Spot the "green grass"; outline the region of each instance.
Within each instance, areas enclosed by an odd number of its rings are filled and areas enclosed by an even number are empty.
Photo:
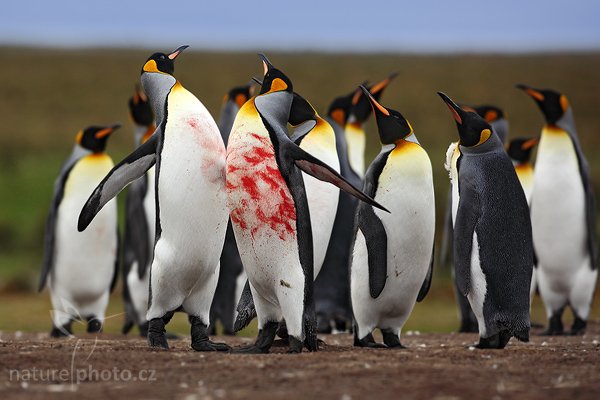
[[[0,130],[0,292],[31,291],[35,285],[42,255],[43,229],[54,180],[63,161],[71,151],[74,136],[78,130],[92,124],[108,124],[119,120],[125,126],[110,139],[108,151],[117,162],[130,151],[133,141],[128,115],[127,102],[139,77],[140,68],[151,52],[136,50],[43,50],[0,48],[5,56],[0,82],[0,109],[2,113],[2,126]],[[400,73],[381,98],[383,104],[401,111],[412,124],[419,139],[429,154],[434,168],[438,229],[440,234],[448,184],[448,179],[443,164],[448,143],[457,139],[455,126],[446,108],[435,93],[441,89],[458,101],[471,104],[492,103],[502,106],[508,114],[512,137],[538,135],[543,118],[532,100],[512,86],[519,82],[562,90],[573,105],[582,144],[591,166],[596,191],[600,196],[600,117],[598,113],[600,86],[600,54],[574,54],[525,56],[467,55],[445,56],[408,55],[333,55],[306,53],[269,53],[270,60],[290,76],[296,90],[312,102],[317,109],[324,112],[333,97],[350,92],[365,79],[376,81],[396,70]],[[192,91],[217,118],[223,94],[232,86],[247,82],[253,76],[260,76],[262,68],[256,55],[245,53],[204,53],[187,50],[176,61],[176,75],[185,87]],[[455,313],[451,296],[434,297],[418,307],[413,318],[423,317],[415,327],[450,330]],[[19,302],[47,314],[48,305],[43,307],[38,297],[29,293],[8,302],[8,311],[0,314],[0,326],[17,328],[13,321],[30,318],[45,322],[30,328],[24,320],[23,329],[47,329],[47,319],[20,307]],[[379,149],[374,123],[371,119],[367,126],[368,137],[367,160],[371,160]],[[448,274],[442,273],[436,277],[439,284],[434,289],[450,294]],[[111,312],[120,312],[121,307],[116,300],[111,303]],[[440,325],[428,325],[427,321],[439,320]]]

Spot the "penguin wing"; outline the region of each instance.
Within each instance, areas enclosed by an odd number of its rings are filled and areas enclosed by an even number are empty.
[[[432,247],[431,259],[428,271],[424,281],[419,291],[416,302],[421,302],[425,298],[428,293],[431,286],[432,279],[433,273],[434,260],[435,250],[435,243]]]
[[[451,253],[450,249],[452,248],[453,244],[453,235],[452,212],[452,189],[450,188],[448,195],[445,212],[444,219],[444,228],[443,232],[441,245],[440,256],[439,261],[440,265],[444,266],[449,263]]]
[[[361,202],[358,209],[358,227],[364,236],[367,248],[369,276],[369,284],[370,294],[373,299],[378,298],[385,286],[387,278],[387,234],[384,226],[381,220],[375,213],[372,207]]]
[[[80,232],[86,229],[96,215],[102,208],[105,204],[113,198],[130,183],[139,178],[156,163],[158,143],[160,135],[160,126],[155,133],[144,143],[111,170],[105,178],[101,181],[85,204],[80,214],[78,224],[78,229]]]
[[[586,222],[588,234],[588,250],[590,255],[592,271],[598,267],[598,247],[596,225],[596,201],[594,192],[591,183],[589,166],[583,154],[579,141],[575,135],[571,135],[574,146],[578,159],[579,169],[586,198]]]
[[[109,293],[112,293],[115,287],[118,280],[118,278],[119,266],[121,257],[120,256],[121,244],[120,232],[118,227],[117,225],[116,233],[117,239],[116,244],[117,242],[117,245],[115,257],[114,270],[113,275],[110,286],[110,290]]]
[[[236,309],[238,313],[234,325],[234,332],[237,332],[243,329],[250,324],[250,323],[257,315],[249,283],[249,281],[247,280],[241,295]]]
[[[478,216],[475,211],[479,209],[479,201],[473,190],[466,190],[459,186],[460,190],[460,199],[454,227],[454,247],[453,245],[454,259],[455,276],[457,287],[461,294],[466,296],[470,292],[471,258],[471,253],[479,249],[472,249],[473,237],[478,218]]]
[[[44,289],[49,274],[54,264],[55,236],[56,223],[58,216],[58,209],[64,195],[64,190],[65,184],[73,167],[76,163],[76,160],[66,167],[63,167],[63,171],[55,181],[53,198],[51,203],[46,222],[44,242],[44,253],[40,278],[38,286],[38,293]]]
[[[137,261],[138,273],[139,280],[143,278],[149,263],[151,251],[149,241],[149,228],[144,207],[144,200],[147,190],[147,182],[148,178],[145,173],[141,178],[135,181],[131,184],[127,195],[126,204],[126,218],[123,247],[124,255],[124,268],[126,272],[124,276],[126,277],[133,263]]]
[[[287,146],[289,155],[293,160],[295,165],[304,172],[322,181],[328,182],[336,186],[342,190],[364,202],[380,209],[384,211],[389,212],[386,208],[381,205],[372,198],[364,193],[349,182],[343,177],[329,166],[291,142],[288,143],[292,146]]]

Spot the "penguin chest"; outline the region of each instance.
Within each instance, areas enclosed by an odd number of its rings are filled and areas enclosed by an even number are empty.
[[[168,242],[161,246],[156,256],[165,260],[167,264],[176,264],[197,268],[201,265],[215,266],[223,243],[227,221],[225,185],[225,151],[222,139],[215,122],[202,104],[190,93],[176,85],[168,98],[168,115],[165,127],[158,174],[158,214],[161,230],[160,240]]]
[[[114,162],[105,154],[95,154],[84,157],[75,164],[70,173],[65,184],[63,198],[59,206],[56,224],[56,261],[51,277],[51,286],[54,290],[62,288],[68,291],[74,300],[82,300],[99,296],[107,291],[114,273],[114,266],[117,255],[117,207],[114,199],[107,203],[84,232],[77,232],[77,226],[78,216],[85,203],[97,185],[112,168]]]
[[[347,144],[349,163],[354,172],[358,174],[362,178],[365,172],[365,161],[364,161],[366,142],[366,135],[361,125],[357,123],[348,123],[345,128],[345,136]]]
[[[321,181],[303,172],[302,174],[309,208],[313,239],[314,259],[314,275],[317,276],[324,260],[331,235],[337,210],[339,195],[339,189],[331,184]],[[307,152],[330,166],[339,173],[340,169],[339,160],[336,149],[335,136],[333,130],[325,133],[313,130],[302,141],[300,147]]]
[[[227,152],[227,192],[230,215],[243,264],[249,278],[256,289],[261,291],[261,282],[267,287],[278,284],[284,270],[299,266],[299,260],[296,225],[296,208],[292,196],[276,162],[274,148],[266,130],[258,118],[245,118],[245,106],[238,114],[230,135]]]
[[[449,174],[451,185],[452,201],[451,208],[452,224],[454,225],[458,208],[459,200],[459,191],[457,163],[458,159],[460,155],[459,147],[457,142],[453,142],[449,146],[446,157],[446,162],[445,166]]]
[[[585,218],[585,195],[579,170],[577,155],[569,134],[559,129],[546,127],[543,132],[539,145],[534,178],[531,208],[534,246],[542,267],[565,271],[570,268],[577,268],[582,264],[581,260],[585,257],[585,243],[586,239]]]

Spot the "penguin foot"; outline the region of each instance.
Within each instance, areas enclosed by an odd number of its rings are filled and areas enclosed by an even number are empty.
[[[168,350],[169,348],[165,332],[165,324],[163,318],[156,318],[149,321],[148,332],[148,343],[151,348]]]
[[[284,319],[282,319],[279,324],[277,331],[277,336],[283,339],[287,339],[290,337],[289,336],[286,323]]]
[[[400,349],[402,349],[407,348],[401,344],[398,334],[393,332],[391,329],[382,329],[381,331],[382,333],[384,344],[389,348]]]
[[[503,331],[486,338],[480,337],[479,343],[474,346],[475,348],[482,349],[503,349],[506,345],[512,336],[512,334],[508,331]]]
[[[582,335],[586,332],[587,321],[582,319],[577,316],[576,316],[573,324],[571,328],[570,335],[576,336],[577,335]]]
[[[275,322],[267,322],[259,332],[255,344],[234,349],[232,349],[231,353],[240,354],[267,354],[274,341],[277,329],[278,329],[279,323],[274,321]]]
[[[53,326],[52,331],[51,329],[50,336],[53,338],[61,338],[68,337],[72,335],[72,322],[68,322],[70,323],[65,324],[61,327],[59,327]]]
[[[354,347],[378,348],[387,348],[387,345],[375,342],[374,337],[373,339],[372,333],[367,334],[363,339],[358,339],[356,333],[355,335]],[[355,329],[355,333],[359,330]]]
[[[303,342],[300,340],[292,336],[289,336],[289,348],[287,352],[289,354],[297,354],[301,353],[304,346]]]
[[[547,336],[564,335],[564,327],[562,321],[562,314],[564,310],[564,307],[554,312],[553,313],[549,320],[548,328],[540,334],[543,336]]]
[[[191,324],[191,346],[194,350],[199,351],[229,351],[230,347],[224,343],[213,342],[209,340],[208,331],[208,326],[202,322],[200,318],[196,316],[189,316],[189,321]]]
[[[100,333],[102,330],[102,322],[95,317],[90,317],[86,320],[88,321],[87,328],[87,332],[90,333]]]

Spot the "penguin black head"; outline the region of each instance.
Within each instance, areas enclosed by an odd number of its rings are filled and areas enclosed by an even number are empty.
[[[364,94],[364,96],[369,102],[376,116],[376,118],[380,139],[383,144],[394,144],[399,140],[405,138],[413,133],[412,125],[397,111],[385,107],[380,104],[368,90],[367,88],[361,85],[360,88]]]
[[[475,147],[487,141],[492,134],[492,130],[491,125],[475,112],[466,111],[460,107],[446,95],[442,91],[437,93],[441,97],[448,107],[456,123],[460,139],[460,145],[467,147]]]
[[[88,127],[84,130],[78,132],[76,136],[76,143],[82,147],[94,153],[100,153],[105,151],[107,139],[110,135],[122,125],[118,124],[115,124],[111,126],[92,126]]]
[[[184,44],[175,50],[168,54],[160,53],[155,53],[150,56],[144,65],[142,69],[141,73],[148,72],[163,73],[173,75],[174,71],[174,61],[177,56],[184,50],[190,46]]]
[[[130,98],[128,103],[131,117],[134,122],[139,125],[145,126],[149,126],[153,124],[154,117],[152,111],[148,98],[138,85],[136,85],[134,95]]]
[[[503,110],[496,106],[492,105],[481,105],[472,107],[472,110],[482,117],[486,122],[490,123],[490,124],[499,120],[505,118]],[[467,107],[463,107],[469,111],[471,111]]]
[[[507,152],[510,158],[520,163],[524,163],[529,162],[531,155],[532,150],[539,141],[539,138],[533,138],[519,137],[521,138],[516,138],[510,141],[509,146],[508,144]]]
[[[260,94],[270,93],[280,91],[285,91],[293,94],[293,88],[291,80],[281,71],[273,66],[264,54],[258,54],[263,63],[264,71],[264,75],[261,88]]]
[[[349,114],[352,107],[352,100],[356,92],[361,90],[358,89],[347,95],[336,97],[332,102],[327,112],[327,115],[336,122],[339,126],[343,127],[346,125]]]
[[[547,123],[553,125],[557,123],[560,120],[570,107],[566,96],[556,91],[549,89],[535,89],[523,84],[518,84],[516,87],[526,92],[529,96],[533,98],[544,115]]]
[[[360,124],[364,123],[370,115],[372,108],[371,103],[365,94],[360,90],[355,92],[352,101],[352,113]],[[367,86],[368,91],[377,102],[379,100],[384,90],[398,74],[396,73],[392,73],[385,79],[373,85]],[[365,86],[367,82],[365,82],[360,86]]]

